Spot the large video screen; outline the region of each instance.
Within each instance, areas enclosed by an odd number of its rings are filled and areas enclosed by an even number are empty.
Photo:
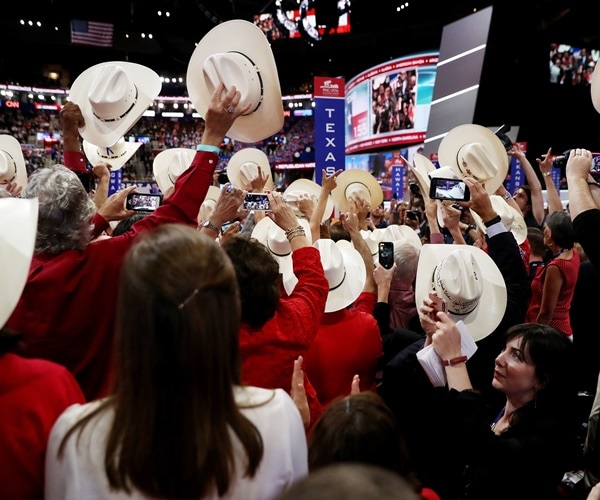
[[[600,50],[587,47],[580,47],[559,43],[550,43],[549,74],[549,79],[550,83],[562,85],[581,86],[586,86],[590,85],[593,72],[600,56]]]
[[[366,70],[347,82],[346,87],[346,154],[369,150],[423,142],[426,134],[439,54],[438,52],[427,52],[395,59]]]
[[[351,9],[351,0],[337,0],[335,7],[331,11],[323,12],[323,7],[316,5],[316,0],[276,0],[274,10],[254,16],[254,23],[261,28],[270,41],[286,38],[307,38],[319,41],[325,35],[334,35],[350,33],[351,29],[350,19]]]

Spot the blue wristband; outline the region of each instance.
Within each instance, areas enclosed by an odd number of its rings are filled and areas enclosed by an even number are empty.
[[[196,146],[196,151],[211,152],[211,153],[220,154],[220,148],[216,146],[201,144],[200,144]]]

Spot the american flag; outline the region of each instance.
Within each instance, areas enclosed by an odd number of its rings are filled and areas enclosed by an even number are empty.
[[[113,24],[81,20],[71,20],[71,43],[76,44],[104,47],[112,47],[113,43]]]

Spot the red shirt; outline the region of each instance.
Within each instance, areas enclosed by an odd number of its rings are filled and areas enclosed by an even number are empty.
[[[34,253],[27,283],[16,308],[7,323],[7,327],[24,335],[25,350],[20,353],[27,357],[48,359],[67,367],[75,376],[88,400],[106,396],[111,388],[113,339],[119,276],[124,256],[139,235],[164,223],[180,222],[196,228],[199,208],[208,190],[218,158],[215,153],[197,152],[190,168],[179,177],[174,191],[157,210],[134,224],[131,231],[116,237],[97,240],[91,243],[83,250],[69,250],[56,255]],[[68,158],[79,157],[83,153],[72,153]],[[93,222],[104,220],[96,215]]]
[[[304,247],[292,252],[293,270],[298,282],[290,296],[282,296],[275,314],[260,330],[250,330],[247,325],[242,324],[239,337],[242,360],[242,380],[244,384],[270,389],[279,388],[290,391],[294,360],[300,355],[304,355],[313,341],[324,312],[329,286],[323,270],[318,249],[311,247]],[[315,423],[322,410],[316,393],[305,371],[305,387],[311,415],[311,425]]]
[[[85,399],[75,379],[64,367],[44,360],[23,358],[13,354],[0,355],[0,498],[5,500],[42,499],[44,488],[44,465],[47,442],[51,428],[60,414],[69,406],[76,403],[84,403]]]
[[[378,325],[372,313],[376,297],[372,294],[363,292],[356,302],[352,310],[347,308],[325,314],[315,339],[305,357],[305,370],[316,390],[322,405],[325,406],[338,396],[345,396],[349,394],[352,380],[355,374],[359,374],[361,390],[375,390],[378,364],[380,358],[383,354],[381,337]]]

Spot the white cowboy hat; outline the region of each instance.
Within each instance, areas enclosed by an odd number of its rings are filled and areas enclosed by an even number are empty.
[[[430,183],[430,179],[429,174],[437,169],[435,166],[426,156],[417,153],[413,157],[413,164],[411,169],[420,188],[421,193],[425,197],[429,197]]]
[[[162,86],[159,75],[149,68],[139,64],[120,61],[112,61],[95,65],[87,69],[78,76],[70,88],[69,99],[79,106],[86,124],[79,129],[80,135],[92,144],[102,147],[110,147],[129,131],[159,94]]]
[[[600,65],[597,63],[593,73],[590,87],[591,91],[591,97],[593,105],[596,111],[600,114],[600,71],[598,68]]]
[[[331,193],[335,205],[340,212],[349,212],[349,206],[348,200],[354,196],[358,196],[370,203],[371,207],[378,207],[383,201],[383,192],[379,183],[375,177],[368,172],[360,169],[350,169],[342,172],[336,179],[336,186]]]
[[[339,245],[331,239],[319,239],[312,245],[319,249],[324,272],[329,284],[329,291],[324,312],[334,312],[343,309],[355,302],[363,290],[366,280],[366,271],[364,262],[359,252],[355,249],[345,244]]]
[[[271,136],[282,129],[284,121],[284,115],[280,85],[276,64],[269,42],[260,28],[248,21],[236,19],[219,24],[208,32],[197,45],[188,64],[187,75],[187,88],[190,99],[201,116],[205,116],[215,89],[220,82],[224,83],[226,89],[235,86],[241,93],[240,107],[251,102],[250,111],[245,115],[237,118],[227,133],[230,138],[247,143],[255,143]]]
[[[504,181],[508,173],[509,159],[505,147],[495,133],[485,127],[474,124],[466,124],[455,127],[446,134],[441,141],[438,148],[439,165],[450,166],[460,178],[469,177],[484,184],[486,191],[490,194],[494,194],[498,188]]]
[[[257,240],[267,248],[279,264],[280,273],[283,275],[284,286],[287,282],[286,290],[289,295],[297,282],[293,273],[292,249],[284,231],[269,217],[264,217],[255,225],[250,236]],[[298,224],[304,228],[309,242],[312,241],[309,222],[305,219],[298,219]]]
[[[89,163],[94,166],[101,162],[105,162],[109,163],[112,171],[120,169],[134,155],[143,142],[126,142],[123,136],[112,146],[108,147],[100,147],[95,145],[84,139],[82,142],[84,153]]]
[[[304,218],[304,216],[298,207],[297,201],[302,195],[306,194],[312,197],[315,206],[315,208],[321,193],[321,186],[312,180],[302,178],[294,181],[287,187],[283,194],[283,198],[293,209],[297,217]],[[330,218],[334,209],[334,205],[333,198],[329,194],[321,221],[324,222]]]
[[[378,262],[378,243],[386,240],[383,240],[384,233],[384,229],[380,228],[376,228],[372,230],[360,230],[360,233],[367,245],[373,258],[374,262]]]
[[[384,229],[381,241],[398,242],[405,242],[413,244],[416,248],[420,249],[422,246],[422,242],[416,231],[407,225],[391,224],[386,228]]]
[[[221,193],[221,189],[217,186],[211,185],[208,189],[206,196],[200,207],[199,212],[199,221],[204,221],[208,220],[214,209]]]
[[[38,198],[26,199],[9,197],[0,199],[0,275],[4,284],[0,297],[0,328],[4,326],[15,308],[25,286],[28,277],[36,239],[38,214]]]
[[[10,135],[0,135],[0,185],[4,185],[12,181],[23,188],[27,187],[28,179],[24,158],[21,146],[17,139]]]
[[[173,187],[176,181],[181,174],[190,167],[196,153],[195,149],[183,148],[171,148],[162,151],[156,155],[153,161],[153,174],[159,188],[164,195],[169,189]]]
[[[273,178],[268,157],[262,150],[252,147],[244,148],[236,152],[230,159],[227,165],[227,174],[232,185],[239,189],[245,190],[250,181],[258,176],[258,166],[261,167],[263,177],[268,174],[268,178],[264,187],[265,190],[273,190],[274,186]]]
[[[518,244],[521,245],[527,238],[527,227],[522,214],[509,204],[499,195],[490,195],[490,199],[493,209],[501,218],[503,224],[514,236]],[[480,231],[486,234],[486,227],[481,218],[475,211],[471,209],[471,212],[473,219]]]
[[[472,245],[432,244],[424,244],[421,250],[417,270],[415,296],[417,307],[421,307],[423,300],[430,291],[436,291],[437,295],[446,300],[448,312],[454,321],[462,320],[469,330],[475,341],[481,340],[492,332],[499,324],[505,312],[507,301],[506,287],[502,274],[493,260],[486,252]]]

